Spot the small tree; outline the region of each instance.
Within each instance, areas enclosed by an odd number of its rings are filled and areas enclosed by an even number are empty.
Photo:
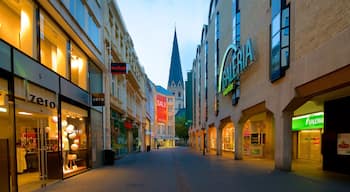
[[[175,127],[176,135],[177,137],[183,139],[187,144],[188,134],[188,130],[185,125],[186,119],[184,116],[176,116],[175,119]]]

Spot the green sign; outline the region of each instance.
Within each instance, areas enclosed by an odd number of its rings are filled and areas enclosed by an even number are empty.
[[[296,131],[314,129],[319,129],[324,127],[324,113],[322,112],[318,112],[320,113],[317,113],[295,117],[292,118],[292,131]]]

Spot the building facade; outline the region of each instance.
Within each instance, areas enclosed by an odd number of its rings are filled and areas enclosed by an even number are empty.
[[[1,177],[2,185],[1,191],[19,191],[29,188],[33,190],[41,186],[35,184],[69,177],[101,164],[98,155],[104,148],[102,137],[93,138],[92,135],[103,135],[104,121],[103,106],[99,103],[94,103],[91,98],[97,93],[102,93],[106,90],[103,75],[107,70],[104,64],[104,51],[102,43],[102,4],[98,1],[32,1],[0,1],[0,7],[2,16],[0,20],[1,57],[0,71],[1,75],[0,122],[6,127],[0,132],[2,154],[6,154],[2,160]]]
[[[182,71],[180,57],[176,32],[176,30],[175,30],[173,42],[172,53],[171,58],[171,62],[170,66],[168,84],[167,89],[171,92],[172,92],[175,97],[175,115],[178,110],[184,108],[184,85]]]
[[[121,15],[120,11],[115,1],[109,0],[105,2],[105,17],[105,38],[104,40],[106,52],[106,62],[109,66],[109,73],[107,76],[106,80],[110,86],[109,98],[110,102],[110,108],[106,109],[106,113],[110,118],[108,125],[111,127],[111,134],[106,134],[106,140],[111,140],[110,146],[116,153],[118,157],[134,151],[144,151],[144,134],[146,123],[145,109],[146,103],[146,96],[145,92],[146,78],[143,67],[140,64],[131,39]]]
[[[187,129],[188,129],[192,126],[193,118],[193,110],[192,112],[193,106],[193,95],[192,72],[193,74],[192,70],[188,72],[187,73],[187,80],[185,83],[185,95],[186,101],[185,105],[186,115],[186,120],[185,124]]]
[[[157,147],[174,147],[175,145],[175,97],[171,92],[160,86],[156,86],[155,103],[155,112],[156,116],[155,122],[154,131],[152,131],[153,135],[154,145]]]
[[[208,25],[203,27],[202,40],[198,48],[193,66],[194,106],[194,117],[193,128],[189,131],[192,146],[199,148],[205,146],[207,150],[220,155],[224,152],[232,153],[232,157],[238,160],[256,158],[269,159],[274,161],[276,169],[291,171],[295,162],[301,160],[308,163],[317,164],[324,169],[337,172],[350,173],[350,169],[345,166],[350,157],[348,152],[350,131],[341,120],[344,116],[349,105],[350,91],[349,87],[350,61],[348,55],[350,38],[349,8],[349,2],[344,0],[329,1],[323,0],[317,2],[317,6],[310,6],[310,1],[279,0],[251,1],[241,1],[237,0],[227,1],[212,0],[209,7]]]

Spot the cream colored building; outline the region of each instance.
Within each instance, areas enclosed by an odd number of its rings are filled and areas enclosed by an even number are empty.
[[[154,110],[155,112],[155,125],[152,132],[152,139],[154,143],[154,147],[160,146],[161,147],[175,147],[175,97],[171,92],[160,86],[155,86],[156,93],[154,98],[155,100],[154,104],[155,104]]]
[[[108,97],[110,101],[110,108],[106,110],[107,116],[111,117],[106,125],[111,127],[112,148],[117,151],[117,155],[122,155],[130,152],[139,150],[144,151],[144,131],[146,124],[146,118],[145,114],[146,110],[145,106],[146,102],[145,87],[145,83],[146,79],[143,68],[140,64],[131,38],[127,30],[116,1],[110,0],[105,1],[105,13],[105,26],[104,30],[105,36],[104,44],[105,42],[106,53],[105,57],[106,61],[109,65],[109,74],[106,80],[110,86]],[[112,72],[111,63],[127,63],[127,72],[123,74],[116,74]],[[106,134],[106,141],[110,135]]]
[[[318,164],[325,170],[350,173],[350,168],[345,168],[350,156],[344,148],[348,147],[350,130],[343,119],[348,112],[350,96],[350,59],[348,55],[350,48],[350,17],[349,1],[343,0],[328,1],[322,0],[316,2],[291,0],[283,1],[266,0],[258,1],[249,0],[241,1],[236,0],[226,1],[211,0],[208,18],[208,25],[203,27],[202,40],[199,45],[193,66],[194,74],[194,102],[194,126],[189,132],[192,146],[201,149],[205,134],[206,150],[220,155],[224,152],[232,153],[232,158],[240,159],[260,158],[274,161],[275,168],[290,171],[294,162],[304,159],[307,163]],[[298,121],[304,121],[302,126],[298,128]]]

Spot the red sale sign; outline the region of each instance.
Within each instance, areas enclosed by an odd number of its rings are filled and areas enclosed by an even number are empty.
[[[157,122],[161,122],[166,123],[167,121],[167,102],[166,97],[161,95],[157,95],[156,98],[157,117]]]

